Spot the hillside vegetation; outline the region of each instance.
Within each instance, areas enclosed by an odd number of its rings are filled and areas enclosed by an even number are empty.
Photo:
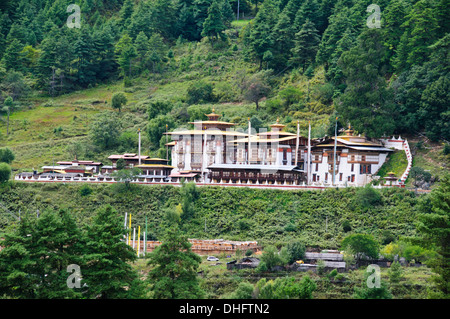
[[[415,220],[420,208],[420,199],[411,192],[401,189],[384,189],[379,192],[364,188],[358,189],[353,188],[337,190],[333,189],[322,191],[292,191],[260,190],[240,188],[198,187],[193,190],[192,208],[184,209],[182,231],[191,238],[211,239],[218,238],[237,240],[256,240],[262,244],[274,243],[285,244],[294,239],[300,239],[309,247],[332,248],[339,248],[341,240],[350,233],[366,233],[374,235],[380,242],[397,239],[401,236],[415,236]],[[0,195],[0,202],[14,214],[34,214],[38,211],[66,209],[74,216],[80,224],[89,224],[92,217],[99,206],[110,204],[116,211],[124,216],[125,212],[133,214],[133,225],[144,225],[147,216],[149,229],[149,239],[159,239],[163,231],[162,222],[167,210],[174,210],[179,204],[186,205],[183,200],[185,191],[181,187],[135,185],[132,190],[126,192],[121,185],[90,184],[91,194],[83,196],[80,190],[84,185],[56,183],[48,184],[19,182],[4,188]],[[2,225],[14,220],[12,216],[2,212]]]

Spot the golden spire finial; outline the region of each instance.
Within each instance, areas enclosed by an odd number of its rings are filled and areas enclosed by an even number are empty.
[[[279,122],[279,118],[277,116],[277,120],[276,121],[278,125]]]

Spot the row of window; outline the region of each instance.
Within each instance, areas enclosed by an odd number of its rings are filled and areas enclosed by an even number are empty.
[[[313,182],[317,182],[320,181],[320,175],[316,174],[313,174],[312,176],[312,180]],[[347,181],[350,182],[355,182],[355,175],[353,174],[349,176],[347,176]],[[343,173],[339,173],[336,177],[338,180],[338,181],[342,182],[343,180]],[[325,173],[325,182],[328,182],[329,177],[329,173]],[[331,182],[332,180],[332,175],[330,174],[331,175],[330,180]]]

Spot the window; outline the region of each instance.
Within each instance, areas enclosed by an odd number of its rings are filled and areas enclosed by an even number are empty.
[[[343,173],[340,173],[339,176],[339,181],[342,181],[343,175]]]
[[[351,175],[351,182],[355,182],[355,175]]]
[[[316,163],[315,170],[317,173],[318,169],[318,163]]]
[[[354,170],[354,164],[351,164],[351,172],[355,171]]]
[[[325,175],[325,181],[329,180],[328,179],[328,172],[326,172]]]
[[[317,181],[316,180],[316,174],[313,174],[313,182]]]
[[[371,165],[365,165],[361,164],[360,167],[360,174],[371,174]]]

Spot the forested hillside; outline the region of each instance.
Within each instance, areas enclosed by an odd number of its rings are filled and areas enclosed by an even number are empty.
[[[19,0],[0,3],[0,75],[2,115],[0,144],[14,147],[28,139],[44,143],[39,147],[56,153],[57,158],[67,158],[77,154],[79,158],[135,147],[136,125],[147,131],[143,149],[154,154],[163,154],[165,138],[162,134],[167,123],[169,130],[202,118],[205,112],[215,107],[229,120],[242,124],[251,116],[254,128],[267,126],[278,117],[291,131],[300,119],[303,130],[311,119],[316,137],[332,132],[336,114],[341,128],[350,122],[357,132],[373,137],[396,134],[424,134],[432,141],[446,141],[450,140],[449,115],[449,0],[381,0],[376,3],[380,9],[380,28],[376,27],[378,9],[369,6],[374,1],[330,0],[245,0],[239,2],[240,18],[236,21],[237,1],[217,0],[77,0]],[[68,120],[61,123],[42,112],[47,106],[51,113],[62,111]],[[121,103],[112,103],[112,95],[123,91],[126,99]],[[30,157],[21,146],[15,149],[19,161]],[[73,25],[78,21],[76,9],[67,10],[70,4],[79,4],[79,28]],[[43,165],[42,157],[29,165]],[[99,131],[109,131],[109,136],[100,136]],[[67,139],[63,143],[47,141]]]

